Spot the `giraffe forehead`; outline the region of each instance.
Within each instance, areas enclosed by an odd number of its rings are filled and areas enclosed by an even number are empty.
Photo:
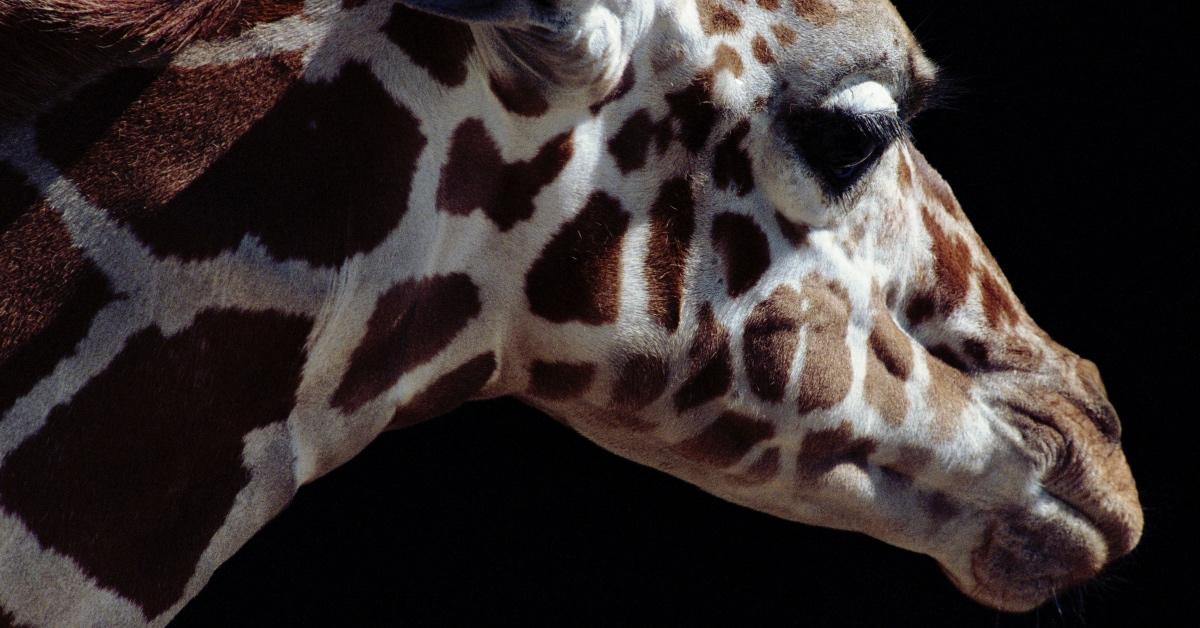
[[[879,0],[767,0],[752,2],[725,0],[699,0],[696,5],[699,28],[707,39],[721,42],[727,47],[726,58],[734,51],[785,72],[794,83],[813,86],[828,85],[854,72],[873,70],[896,77],[912,73],[924,74],[932,71],[932,65],[924,58],[916,41],[890,2]]]

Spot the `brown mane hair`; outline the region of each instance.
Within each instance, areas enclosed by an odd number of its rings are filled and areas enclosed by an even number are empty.
[[[197,40],[231,37],[258,23],[270,21],[301,12],[303,0],[0,0],[0,107],[0,124],[34,111],[63,88],[94,72],[123,63],[141,61],[177,51]]]

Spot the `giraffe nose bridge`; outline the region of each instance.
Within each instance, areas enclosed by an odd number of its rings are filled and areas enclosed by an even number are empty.
[[[1097,365],[1091,360],[1080,358],[1077,367],[1077,373],[1083,383],[1091,390],[1102,396],[1107,397],[1107,391],[1104,385]]]
[[[1101,378],[1098,367],[1090,359],[1076,358],[1074,368],[1077,392],[1068,396],[1074,404],[1100,433],[1106,439],[1114,443],[1120,442],[1122,433],[1122,426],[1116,410],[1108,398],[1107,390]]]

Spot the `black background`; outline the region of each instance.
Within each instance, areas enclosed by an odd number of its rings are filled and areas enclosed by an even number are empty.
[[[992,2],[897,2],[918,37],[957,85],[959,94],[949,107],[926,114],[914,124],[918,146],[946,177],[1034,318],[1058,341],[1098,363],[1125,428],[1125,448],[1142,496],[1148,524],[1140,547],[1094,582],[1032,613],[1011,616],[978,606],[954,590],[931,560],[862,536],[789,523],[721,502],[690,485],[610,455],[537,412],[507,400],[471,404],[449,416],[381,438],[352,462],[301,491],[294,504],[219,570],[207,588],[178,618],[178,625],[244,624],[287,625],[335,623],[586,625],[738,625],[1107,626],[1141,620],[1171,626],[1174,611],[1194,618],[1198,591],[1194,535],[1200,529],[1183,515],[1197,494],[1197,452],[1193,442],[1197,305],[1197,111],[1194,33],[1182,3]]]

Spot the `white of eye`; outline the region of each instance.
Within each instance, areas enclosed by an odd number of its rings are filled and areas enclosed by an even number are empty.
[[[826,108],[847,111],[857,113],[898,112],[898,106],[888,89],[876,81],[863,81],[852,86],[841,90],[831,96],[823,103]]]

